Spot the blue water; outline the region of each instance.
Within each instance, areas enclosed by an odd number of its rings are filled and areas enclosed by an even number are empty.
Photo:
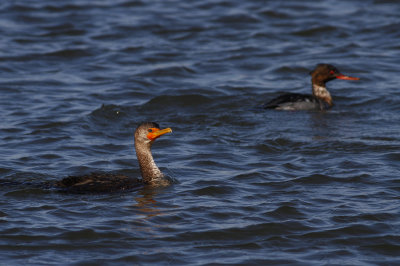
[[[400,134],[400,60],[399,1],[336,1],[230,1],[216,0],[194,1],[93,1],[77,0],[65,1],[33,0],[29,1],[3,1],[0,5],[0,157],[0,258],[4,265],[45,265],[49,264],[102,265],[213,265],[232,264],[255,265],[400,265]],[[163,127],[171,127],[173,132],[157,140],[153,147],[155,160],[162,171],[180,182],[165,188],[143,188],[126,193],[73,195],[53,189],[47,185],[66,176],[99,172],[109,172],[141,177],[133,145],[133,131],[141,121],[156,121]],[[335,105],[327,112],[286,112],[260,109],[263,103],[284,92],[312,93],[309,72],[319,63],[331,63],[345,74],[360,77],[359,81],[334,81],[327,83]]]

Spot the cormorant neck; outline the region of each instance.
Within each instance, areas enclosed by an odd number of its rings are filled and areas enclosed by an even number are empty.
[[[332,99],[332,98],[324,83],[323,84],[319,84],[313,83],[312,85],[312,89],[313,95],[317,98],[322,100],[327,103],[330,107],[333,106]]]
[[[160,170],[155,163],[151,152],[151,143],[139,143],[135,142],[135,148],[141,172],[142,177],[144,182],[147,183],[151,184],[157,182],[156,180],[161,178],[164,176]]]

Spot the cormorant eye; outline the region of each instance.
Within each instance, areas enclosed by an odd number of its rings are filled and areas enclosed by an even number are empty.
[[[152,129],[148,129],[148,133],[149,131],[150,133],[154,131]]]

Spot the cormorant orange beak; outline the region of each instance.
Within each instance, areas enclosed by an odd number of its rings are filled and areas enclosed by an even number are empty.
[[[151,128],[150,127],[149,132],[146,137],[152,141],[153,141],[159,137],[167,133],[173,132],[171,128],[161,129],[155,128]]]
[[[340,75],[336,76],[337,79],[348,80],[358,80],[361,78],[347,76],[342,74],[338,74]]]

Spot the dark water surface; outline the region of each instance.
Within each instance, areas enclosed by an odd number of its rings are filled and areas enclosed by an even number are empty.
[[[189,265],[225,264],[263,265],[400,265],[400,69],[400,2],[363,0],[343,1],[242,1],[238,0],[174,1],[85,0],[63,1],[2,1],[0,5],[0,157],[0,259],[5,265],[40,264],[131,264]],[[99,195],[71,195],[48,189],[44,184],[72,174],[84,174],[96,171],[121,173],[135,177],[140,176],[133,146],[133,132],[138,123],[147,120],[159,122],[162,127],[171,127],[175,132],[158,140],[153,147],[156,162],[163,171],[181,183],[165,188],[143,188],[133,192]],[[332,81],[328,85],[335,101],[334,109],[324,112],[282,112],[257,108],[265,101],[283,92],[310,92],[310,70],[318,63],[332,63],[345,74],[360,77],[361,81]]]

